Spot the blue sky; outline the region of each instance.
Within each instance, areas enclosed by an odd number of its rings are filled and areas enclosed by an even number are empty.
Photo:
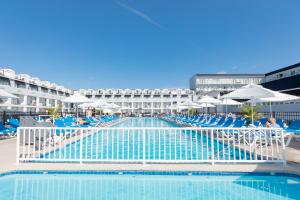
[[[205,1],[199,0],[118,0],[71,0],[67,1],[59,0],[44,1],[38,0],[17,1],[11,0],[0,0],[0,66],[10,66],[19,73],[25,73],[66,86],[73,89],[80,88],[141,88],[188,87],[190,77],[196,73],[215,73],[219,72],[234,73],[257,73],[266,72],[295,63],[300,62],[300,0],[270,0],[266,1],[258,0],[209,0]]]

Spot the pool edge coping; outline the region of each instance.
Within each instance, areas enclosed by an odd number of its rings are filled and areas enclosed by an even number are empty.
[[[12,175],[23,174],[42,174],[40,175],[47,174],[87,174],[110,175],[155,175],[188,176],[281,176],[300,179],[300,174],[295,172],[269,171],[248,172],[226,171],[190,171],[186,170],[182,171],[178,170],[174,171],[158,170],[9,170],[11,171],[1,172],[0,174],[0,178]]]

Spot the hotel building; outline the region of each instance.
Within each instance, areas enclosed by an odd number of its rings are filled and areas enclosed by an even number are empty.
[[[190,80],[190,89],[194,90],[198,98],[204,94],[208,94],[216,97],[225,94],[243,86],[251,83],[255,84],[259,84],[269,89],[286,93],[294,95],[300,96],[300,63],[292,65],[264,74],[197,74],[193,76]],[[272,108],[274,112],[300,112],[300,102],[298,99],[297,101],[271,102]],[[269,112],[269,106],[270,102],[263,103],[259,103],[261,112]],[[241,110],[236,106],[230,106],[229,112],[238,112]]]
[[[267,88],[296,95],[300,95],[300,63],[282,68],[266,74],[196,74],[190,80],[190,89],[180,89],[176,88],[172,89],[81,89],[77,91],[93,100],[104,100],[105,102],[118,104],[124,113],[140,114],[141,113],[152,115],[162,113],[170,112],[170,107],[178,104],[187,100],[192,100],[196,101],[201,95],[208,94],[216,97],[224,94],[251,83],[256,84],[260,84]],[[38,78],[30,76],[26,74],[16,74],[14,70],[6,68],[0,70],[0,89],[3,89],[19,97],[18,99],[4,98],[0,98],[0,110],[4,110],[24,112],[43,112],[48,108],[55,107],[60,104],[63,104],[64,111],[70,111],[75,109],[71,104],[62,103],[62,99],[68,97],[73,91],[48,81],[43,81]],[[274,103],[274,110],[287,111],[295,111],[295,104],[300,105],[297,100],[292,102],[280,102]],[[275,109],[277,105],[278,109]]]
[[[0,110],[6,110],[24,112],[44,112],[48,108],[52,107],[56,107],[57,105],[62,104],[61,100],[65,98],[71,94],[72,90],[65,88],[54,83],[50,83],[49,81],[43,81],[36,77],[32,77],[26,74],[16,74],[14,70],[5,68],[6,69],[0,69],[0,88],[6,91],[19,97],[18,99],[4,98],[0,98]],[[70,105],[68,104],[64,104],[64,109],[68,110]]]
[[[214,93],[218,95],[219,94],[221,95],[229,92],[241,87],[242,86],[252,83],[253,84],[258,84],[262,83],[263,80],[265,75],[263,74],[195,74],[190,80],[190,89],[195,91],[196,94],[200,96],[206,94]]]
[[[109,103],[114,103],[120,106],[123,112],[129,114],[145,114],[152,115],[169,112],[171,111],[170,106],[175,106],[184,101],[189,100],[193,100],[194,95],[194,91],[187,89],[95,89],[82,89],[78,91],[83,95],[93,100],[103,100]]]
[[[291,65],[274,71],[270,72],[265,75],[264,81],[262,84],[263,86],[272,90],[278,91],[294,95],[300,96],[300,63],[296,63],[298,64]]]

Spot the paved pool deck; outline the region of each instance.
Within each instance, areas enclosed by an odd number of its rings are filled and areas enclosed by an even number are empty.
[[[300,148],[298,148],[300,144],[299,138],[294,138],[291,144],[291,147],[287,147],[287,157],[288,161],[287,166],[284,167],[282,164],[217,164],[211,165],[213,164],[148,164],[144,165],[140,164],[90,164],[68,163],[16,163],[16,138],[12,138],[10,139],[0,140],[0,173],[16,170],[137,170],[164,171],[207,171],[240,172],[278,172],[291,173],[300,175]]]

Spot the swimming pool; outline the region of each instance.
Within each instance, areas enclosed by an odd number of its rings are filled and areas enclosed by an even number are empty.
[[[170,199],[177,200],[182,200],[187,199],[191,200],[200,199],[244,200],[259,199],[269,200],[282,199],[300,199],[300,181],[299,177],[280,174],[274,176],[269,173],[258,174],[240,173],[179,172],[154,172],[132,171],[109,171],[105,172],[101,171],[96,172],[88,171],[83,172],[67,171],[51,171],[47,172],[39,171],[23,171],[19,172],[15,172],[0,176],[0,200],[20,199],[25,200],[40,200],[44,199],[49,200],[79,200],[83,199],[88,200],[100,199],[135,200],[149,200],[147,199],[166,200]]]
[[[215,140],[211,140],[207,132],[202,134],[193,130],[176,130],[169,131],[150,129],[144,133],[140,130],[130,129],[130,127],[179,127],[176,124],[162,120],[158,118],[130,118],[127,120],[112,127],[115,128],[127,128],[124,130],[102,130],[96,133],[83,138],[81,142],[77,140],[69,144],[64,147],[45,155],[41,155],[42,158],[49,159],[58,159],[63,158],[66,160],[71,159],[75,160],[102,161],[111,161],[115,160],[126,161],[134,161],[145,160],[148,162],[158,162],[162,160],[176,161],[181,160],[188,161],[211,160],[212,157],[216,157],[220,160],[232,160],[236,159],[241,160],[248,160],[250,155],[246,152],[228,146],[228,143],[221,144]]]

